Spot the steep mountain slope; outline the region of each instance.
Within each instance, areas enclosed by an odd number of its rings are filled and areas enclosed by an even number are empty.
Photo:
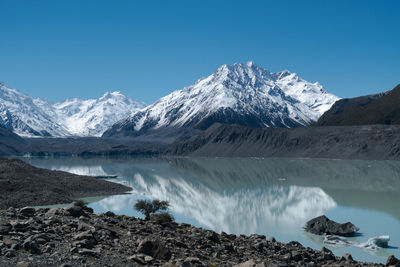
[[[109,127],[114,123],[119,120],[126,117],[144,107],[143,103],[137,102],[119,92],[107,93],[98,99],[80,100],[82,99],[70,99],[56,103],[52,103],[48,101],[23,94],[17,90],[7,87],[4,83],[0,83],[0,124],[18,135],[30,137],[37,136],[99,136]]]
[[[49,102],[23,94],[15,89],[8,88],[4,83],[0,83],[0,124],[4,125],[6,128],[19,135],[24,136],[64,136],[69,134],[66,128],[58,123],[58,114],[51,108],[51,104]]]
[[[356,159],[400,159],[400,125],[387,125],[339,126],[304,127],[295,129],[275,128],[260,128],[256,129],[237,125],[226,125],[216,123],[205,131],[185,141],[171,145],[168,154],[181,156],[234,157],[296,157]]]
[[[315,125],[317,126],[330,125],[359,125],[382,124],[400,124],[400,84],[393,89],[380,94],[364,96],[348,99],[342,99],[336,102],[318,121]]]
[[[15,155],[19,154],[22,150],[22,148],[26,146],[26,141],[22,138],[16,134],[13,133],[4,127],[4,126],[0,125],[0,154],[1,156],[8,155]]]
[[[118,122],[102,135],[106,137],[117,136],[131,136],[150,135],[174,138],[189,136],[199,129],[205,129],[216,122],[242,125],[256,128],[263,127],[295,127],[309,125],[317,120],[338,98],[326,92],[319,83],[310,83],[302,79],[295,74],[285,71],[273,73],[250,62],[245,64],[224,65],[217,69],[215,73],[205,78],[199,80],[193,85],[174,92],[160,99],[155,103],[125,119]]]

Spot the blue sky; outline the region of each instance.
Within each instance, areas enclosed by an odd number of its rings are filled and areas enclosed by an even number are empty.
[[[70,97],[91,98],[100,96],[107,90],[118,90],[136,99],[150,103],[174,90],[193,84],[196,80],[212,73],[221,65],[252,60],[257,64],[272,71],[287,69],[297,73],[306,80],[319,82],[329,91],[341,97],[350,97],[388,90],[400,82],[400,1],[392,0],[328,1],[324,0],[310,1],[205,1],[111,1],[91,0],[79,1],[70,0],[40,1],[0,0],[0,80],[25,93],[55,101]]]

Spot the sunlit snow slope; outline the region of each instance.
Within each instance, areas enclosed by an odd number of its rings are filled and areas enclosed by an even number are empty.
[[[52,103],[46,100],[29,96],[22,93],[17,90],[7,87],[4,83],[0,83],[0,124],[21,136],[33,137],[44,136],[51,136],[55,137],[66,136],[101,136],[104,131],[114,123],[119,120],[128,116],[144,107],[144,104],[133,100],[119,92],[106,93],[101,97],[97,99],[82,100],[80,99],[68,99],[62,102]]]
[[[149,135],[163,132],[175,137],[190,133],[192,129],[205,129],[216,122],[241,125],[253,127],[296,127],[309,125],[317,120],[325,111],[329,109],[338,98],[328,92],[318,83],[311,83],[304,80],[297,75],[286,70],[281,72],[274,73],[258,66],[253,61],[246,64],[223,65],[210,76],[200,79],[193,85],[174,92],[160,99],[155,103],[123,120],[118,122],[105,132],[103,136],[139,136],[145,134]]]

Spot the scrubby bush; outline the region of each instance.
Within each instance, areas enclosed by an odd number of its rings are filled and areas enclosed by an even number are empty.
[[[73,205],[76,207],[79,207],[88,212],[93,213],[93,209],[87,206],[88,202],[87,202],[83,200],[76,200]]]
[[[83,200],[76,200],[73,204],[73,205],[78,207],[85,208],[88,203]]]
[[[152,200],[154,201],[146,200],[138,200],[134,207],[135,209],[145,215],[145,220],[149,220],[151,215],[161,211],[166,211],[169,207],[169,202],[167,201],[161,201],[157,199]]]
[[[161,212],[163,213],[159,213],[151,215],[151,220],[154,220],[156,223],[161,224],[168,223],[174,221],[174,219],[172,215],[167,212]]]

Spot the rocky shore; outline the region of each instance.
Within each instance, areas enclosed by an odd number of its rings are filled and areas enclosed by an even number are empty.
[[[34,167],[19,159],[8,159],[0,158],[0,208],[4,209],[10,207],[23,207],[29,205],[36,206],[66,203],[70,203],[77,199],[85,197],[113,195],[129,192],[131,188],[123,185],[102,180],[91,177],[78,175],[60,171],[55,171]]]
[[[90,208],[74,206],[66,209],[41,209],[37,210],[27,207],[20,209],[10,208],[6,210],[0,210],[0,266],[144,266],[275,266],[384,266],[379,264],[355,262],[349,254],[342,257],[337,257],[329,250],[324,248],[320,251],[304,247],[299,243],[294,241],[286,244],[261,235],[239,236],[224,233],[218,234],[212,231],[194,227],[188,224],[171,222],[149,221],[127,216],[118,216],[110,212],[103,214],[93,214]],[[389,257],[387,265],[400,266],[399,261],[393,257]]]

